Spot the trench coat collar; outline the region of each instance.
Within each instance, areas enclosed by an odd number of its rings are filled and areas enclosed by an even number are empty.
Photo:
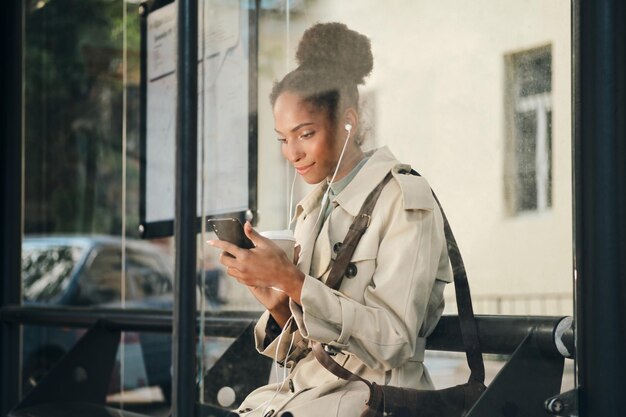
[[[382,147],[372,153],[369,159],[351,182],[335,197],[334,202],[348,212],[351,216],[356,216],[359,212],[366,198],[370,193],[399,162],[387,147]]]
[[[357,215],[366,197],[378,184],[393,167],[399,163],[388,147],[385,146],[378,149],[366,153],[369,159],[355,177],[334,199],[335,203],[342,206],[345,210],[353,216]],[[308,215],[319,206],[322,197],[328,186],[327,181],[322,181],[306,196],[298,203],[293,221],[302,213]]]
[[[334,199],[335,203],[342,206],[345,210],[353,216],[357,215],[367,195],[372,191],[391,169],[399,163],[388,147],[385,146],[378,149],[366,153],[369,159],[355,177]],[[308,215],[319,206],[322,197],[328,186],[327,181],[322,181],[306,196],[298,203],[293,221],[302,213]]]
[[[325,192],[328,186],[327,181],[323,181],[318,184],[297,204],[294,216],[291,220],[292,224],[303,212],[307,216],[318,207]]]

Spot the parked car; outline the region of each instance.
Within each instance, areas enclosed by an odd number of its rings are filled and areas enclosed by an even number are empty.
[[[22,257],[23,303],[32,305],[120,307],[124,295],[124,305],[129,308],[162,308],[171,309],[173,304],[173,279],[172,268],[167,255],[150,243],[126,238],[123,258],[121,238],[106,236],[69,236],[35,237],[28,236],[22,242]],[[164,334],[126,332],[125,337],[124,357],[125,361],[124,386],[126,390],[146,386],[161,386],[165,400],[169,400],[171,389],[171,336]],[[45,326],[24,326],[24,361],[23,369],[24,393],[33,388],[47,372],[75,343],[86,330]],[[110,392],[120,392],[119,377],[113,377]],[[125,284],[122,288],[122,259],[125,263]],[[119,375],[119,367],[115,367],[113,375]]]

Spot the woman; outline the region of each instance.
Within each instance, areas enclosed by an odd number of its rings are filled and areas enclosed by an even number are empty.
[[[418,388],[433,387],[423,363],[425,337],[434,329],[443,309],[443,288],[452,279],[441,215],[425,179],[410,174],[410,167],[399,163],[387,148],[366,154],[359,147],[358,86],[371,71],[373,63],[369,39],[337,22],[314,25],[304,33],[296,54],[299,66],[275,85],[270,97],[277,131],[284,156],[307,183],[318,184],[297,206],[295,216],[295,237],[301,249],[296,265],[270,240],[262,237],[247,223],[244,230],[257,247],[246,251],[224,241],[209,242],[224,251],[220,259],[228,274],[247,286],[266,309],[255,329],[256,349],[284,366],[288,374],[283,382],[262,387],[250,394],[237,410],[240,415],[359,416],[370,393],[365,384],[338,379],[318,363],[310,349],[311,341],[321,342],[336,353],[334,359],[349,370],[377,383]],[[338,291],[324,285],[337,251],[365,198],[390,171],[394,177],[385,186],[372,213],[369,227],[355,250],[351,264]]]

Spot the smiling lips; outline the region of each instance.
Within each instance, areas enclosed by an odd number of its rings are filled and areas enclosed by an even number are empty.
[[[312,163],[312,164],[301,167],[297,167],[295,168],[297,172],[301,175],[303,175],[305,174],[313,167],[314,163]]]

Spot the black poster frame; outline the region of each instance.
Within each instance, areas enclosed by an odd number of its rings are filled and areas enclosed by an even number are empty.
[[[202,230],[202,222],[212,218],[223,217],[231,217],[236,218],[243,222],[249,220],[256,224],[257,213],[258,123],[258,108],[257,104],[258,90],[258,26],[259,0],[247,0],[248,4],[248,102],[249,106],[248,115],[248,208],[244,211],[198,216],[196,220],[196,229],[198,233]],[[143,3],[139,9],[140,17],[140,127],[140,150],[139,154],[140,168],[139,229],[140,238],[148,239],[174,236],[174,219],[148,222],[146,218],[147,204],[147,169],[148,163],[146,151],[147,147],[147,94],[148,90],[147,69],[147,40],[148,30],[147,23],[149,14],[161,8],[174,2],[174,0],[150,0]],[[173,106],[172,112],[176,111]]]

